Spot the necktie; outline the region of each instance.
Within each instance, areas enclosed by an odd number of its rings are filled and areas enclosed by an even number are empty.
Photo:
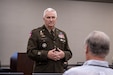
[[[55,37],[53,30],[50,31],[50,32],[53,39],[54,39],[54,35]]]

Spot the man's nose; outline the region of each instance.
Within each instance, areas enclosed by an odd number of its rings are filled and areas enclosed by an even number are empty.
[[[54,18],[50,18],[50,21],[54,20],[52,19]]]

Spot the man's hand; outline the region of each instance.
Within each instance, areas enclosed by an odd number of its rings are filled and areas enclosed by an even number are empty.
[[[57,49],[50,50],[48,53],[48,58],[56,61],[61,59],[64,58],[65,54],[63,51],[58,48],[57,47],[58,51],[55,50]]]
[[[57,50],[56,53],[59,59],[63,59],[65,56],[65,54],[61,49],[57,48],[58,52]]]

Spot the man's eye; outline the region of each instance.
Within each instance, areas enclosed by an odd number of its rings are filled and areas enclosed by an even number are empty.
[[[50,17],[48,17],[46,18],[50,19]]]
[[[56,17],[51,17],[54,18]]]
[[[55,19],[55,16],[51,16],[53,17],[45,17],[48,19]]]

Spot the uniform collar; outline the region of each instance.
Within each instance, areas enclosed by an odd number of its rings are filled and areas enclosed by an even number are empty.
[[[95,66],[104,67],[108,68],[109,66],[107,61],[94,60],[90,60],[86,61],[83,65],[83,66],[87,65],[91,66]]]
[[[52,29],[50,29],[45,25],[44,25],[46,29],[50,32],[51,30]],[[55,29],[55,26],[52,30],[54,33]]]

